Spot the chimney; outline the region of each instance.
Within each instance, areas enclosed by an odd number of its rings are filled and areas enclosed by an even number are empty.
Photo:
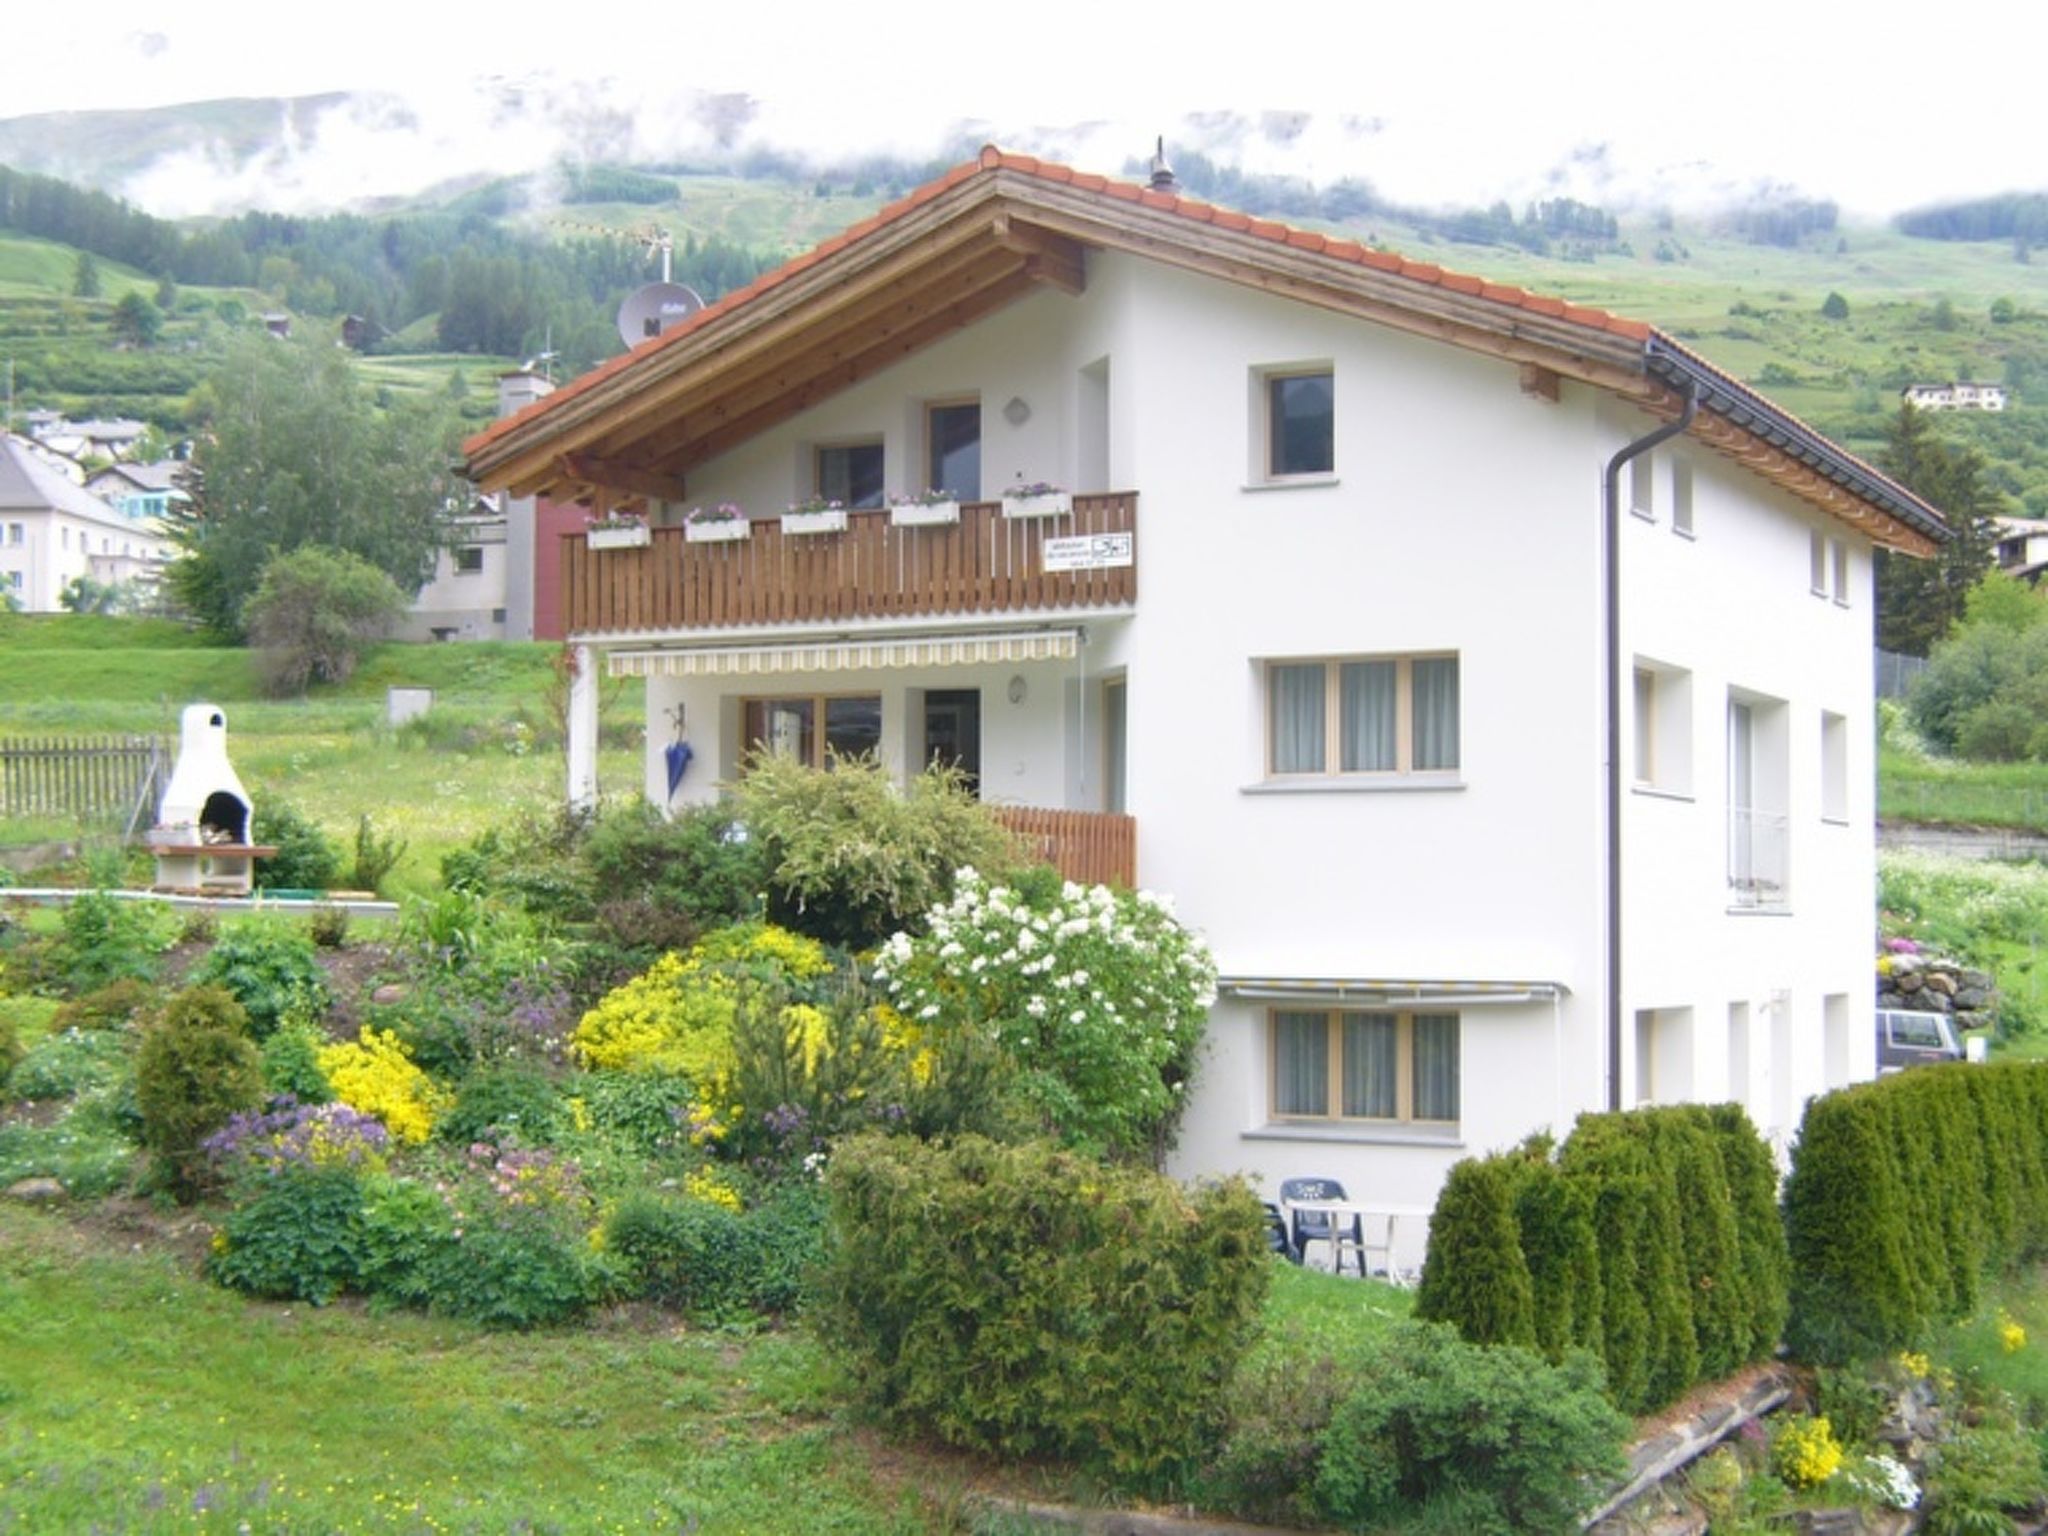
[[[538,372],[530,368],[516,370],[500,375],[498,379],[498,416],[502,418],[512,415],[553,392],[554,385]]]

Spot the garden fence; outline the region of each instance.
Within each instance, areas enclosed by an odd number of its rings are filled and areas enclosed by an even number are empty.
[[[119,820],[130,833],[150,809],[151,799],[169,772],[169,750],[164,740],[143,734],[0,739],[0,818],[68,818],[86,822]]]
[[[1883,699],[1903,699],[1914,681],[1929,665],[1927,658],[1919,657],[1877,649],[1875,653],[1875,680],[1877,697]]]

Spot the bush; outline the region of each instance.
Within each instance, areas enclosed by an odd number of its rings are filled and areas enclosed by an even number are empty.
[[[590,888],[624,911],[638,907],[652,926],[666,913],[681,918],[701,929],[736,923],[756,916],[770,868],[765,844],[745,834],[733,809],[723,804],[689,808],[669,821],[642,799],[627,808],[609,811],[592,824],[578,859]],[[637,937],[629,931],[614,931],[615,941],[631,944]],[[686,944],[664,943],[663,948],[682,948]]]
[[[332,1088],[319,1064],[319,1052],[330,1043],[319,1027],[308,1022],[296,1020],[283,1023],[261,1046],[262,1072],[266,1088],[273,1095],[288,1095],[300,1102],[310,1104],[330,1102],[333,1097]]]
[[[796,1187],[756,1211],[741,1213],[709,1201],[640,1191],[623,1199],[605,1224],[605,1246],[628,1267],[635,1292],[706,1320],[728,1321],[754,1314],[781,1315],[795,1310],[823,1258],[824,1212],[814,1191]]]
[[[74,1098],[113,1083],[119,1073],[126,1049],[120,1037],[104,1031],[73,1028],[38,1039],[25,1050],[6,1081],[9,1094],[15,1099],[41,1102]]]
[[[1322,1438],[1314,1485],[1314,1499],[1323,1518],[1355,1530],[1434,1522],[1440,1529],[1545,1532],[1570,1531],[1604,1488],[1626,1470],[1622,1448],[1632,1426],[1603,1398],[1598,1361],[1577,1351],[1556,1367],[1520,1347],[1467,1345],[1448,1327],[1414,1323],[1397,1329],[1363,1364]]]
[[[367,1292],[422,1309],[430,1303],[436,1258],[455,1242],[456,1212],[447,1199],[432,1186],[413,1180],[372,1173],[363,1180],[359,1253],[361,1281]]]
[[[317,948],[339,951],[346,946],[350,922],[350,912],[347,907],[336,904],[318,906],[309,916],[307,927],[308,936]]]
[[[152,1155],[159,1179],[181,1199],[189,1199],[203,1189],[208,1171],[202,1143],[238,1112],[255,1108],[264,1094],[258,1052],[243,1032],[246,1018],[239,1004],[220,987],[198,986],[178,993],[169,1003],[161,1020],[146,1031],[137,1057],[137,1095],[144,1145]]]
[[[2009,1420],[1993,1420],[1959,1429],[1954,1439],[1934,1449],[1928,1466],[1925,1530],[1936,1536],[1967,1536],[2018,1529],[2009,1516],[2040,1508],[2048,1481],[2040,1440]]]
[[[1244,1185],[1234,1181],[1189,1196],[1171,1181],[1144,1171],[1108,1168],[1041,1143],[1007,1148],[971,1136],[946,1149],[872,1135],[843,1143],[828,1168],[832,1252],[821,1283],[821,1332],[866,1401],[899,1422],[958,1446],[1011,1457],[1050,1456],[1073,1460],[1141,1484],[1189,1470],[1212,1446],[1222,1427],[1228,1382],[1254,1330],[1269,1275],[1262,1206]]]
[[[1603,1359],[1609,1393],[1627,1411],[1645,1413],[1678,1397],[1697,1380],[1719,1377],[1772,1352],[1786,1313],[1786,1259],[1769,1152],[1739,1107],[1675,1106],[1581,1117],[1572,1136],[1556,1154],[1540,1139],[1511,1154],[1458,1165],[1439,1197],[1416,1313],[1453,1324],[1472,1343],[1506,1342],[1536,1347],[1555,1363],[1573,1346],[1593,1348]]]
[[[13,1013],[0,1008],[0,1088],[6,1088],[12,1072],[25,1055],[26,1049],[20,1037],[20,1027]]]
[[[252,820],[252,842],[278,848],[276,855],[254,861],[254,885],[264,889],[326,890],[338,884],[341,860],[338,852],[319,827],[286,802],[275,798],[259,799]]]
[[[815,769],[775,753],[752,753],[734,793],[737,810],[768,864],[769,914],[776,922],[853,951],[872,948],[893,932],[920,924],[924,914],[950,898],[954,871],[971,866],[998,880],[1020,862],[1010,832],[970,793],[957,770],[935,764],[900,790],[883,764],[871,757],[836,759],[830,769]]]
[[[88,891],[76,895],[64,909],[58,934],[45,957],[45,969],[57,987],[74,997],[98,990],[123,979],[147,983],[155,979],[160,954],[170,945],[171,934],[160,910],[145,902],[123,901],[105,891]]]
[[[366,647],[387,635],[406,611],[406,598],[389,576],[358,556],[343,550],[309,544],[271,557],[242,609],[241,622],[258,654],[259,670],[267,690],[275,696],[302,695],[311,681],[346,681]]]
[[[1799,1357],[1829,1364],[1910,1346],[1934,1322],[1964,1315],[1976,1302],[1982,1279],[2048,1251],[2048,1063],[2004,1063],[1916,1070],[1816,1097],[1807,1106],[1783,1198],[1792,1271],[1788,1342]]]
[[[405,855],[409,845],[394,834],[377,835],[369,813],[359,815],[355,838],[354,862],[349,873],[350,884],[355,889],[375,893],[380,889],[384,880]],[[345,919],[346,909],[337,909]]]
[[[693,1095],[692,1085],[683,1077],[655,1072],[600,1072],[580,1078],[569,1107],[592,1132],[634,1154],[647,1158],[675,1148],[683,1141]]]
[[[362,1191],[357,1174],[344,1167],[284,1166],[260,1184],[248,1200],[231,1211],[214,1243],[208,1269],[220,1283],[259,1296],[280,1299],[303,1299],[321,1306],[359,1285],[362,1272]]]
[[[288,1097],[274,1098],[268,1111],[237,1114],[202,1144],[206,1156],[230,1183],[263,1182],[293,1168],[344,1168],[357,1172],[382,1172],[391,1138],[381,1122],[340,1104],[301,1104]]]
[[[1214,991],[1215,965],[1204,943],[1173,917],[1169,904],[1154,896],[1033,879],[1012,887],[985,884],[972,869],[962,869],[953,900],[930,911],[922,936],[899,933],[886,944],[875,966],[911,1045],[943,1059],[962,1038],[983,1040],[998,1050],[1013,1074],[1012,1092],[1050,1133],[1080,1145],[1157,1159],[1171,1139]]]
[[[528,1066],[508,1065],[479,1069],[460,1084],[452,1107],[435,1128],[437,1138],[460,1146],[510,1137],[529,1147],[553,1142],[563,1129],[565,1108],[550,1078]]]
[[[50,1026],[53,1031],[72,1029],[116,1029],[128,1024],[153,1004],[156,995],[151,987],[143,981],[130,977],[117,980],[76,998],[60,1007],[52,1017]]]
[[[332,998],[310,938],[280,920],[258,917],[232,923],[224,929],[211,952],[191,976],[193,984],[218,984],[232,994],[246,1011],[250,1036],[260,1042],[272,1034],[286,1017],[317,1019],[328,1007]]]

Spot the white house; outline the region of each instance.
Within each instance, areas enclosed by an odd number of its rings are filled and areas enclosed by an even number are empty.
[[[399,637],[410,640],[506,639],[508,560],[507,519],[491,497],[477,497],[468,513],[449,519],[444,546],[437,551],[434,572],[412,601]]]
[[[1997,533],[1993,556],[1999,568],[2020,579],[2037,585],[2044,570],[2048,570],[2048,519],[1995,518]]]
[[[1383,1203],[1427,1206],[1451,1162],[1613,1105],[1735,1097],[1781,1138],[1812,1091],[1873,1074],[1872,546],[1925,555],[1947,531],[1935,511],[1654,328],[1320,235],[994,150],[469,441],[468,470],[487,489],[652,513],[645,547],[601,550],[566,536],[560,571],[568,634],[583,660],[572,702],[570,794],[594,794],[595,685],[603,672],[647,677],[647,795],[675,805],[713,798],[755,740],[820,761],[826,748],[871,749],[905,770],[941,753],[973,769],[982,792],[1082,874],[1125,866],[1207,933],[1224,978],[1175,1170],[1328,1175]],[[850,511],[844,530],[799,534],[775,512],[819,490],[855,502],[934,487],[957,493],[957,522],[905,527],[889,509]],[[730,500],[748,511],[747,538],[693,543],[684,514]],[[1039,480],[1073,487],[1069,512],[1007,516],[1004,487]],[[670,798],[662,749],[685,731],[696,763]]]
[[[0,434],[0,583],[26,612],[58,612],[64,588],[81,575],[106,585],[134,582],[152,591],[176,549],[154,520],[130,518],[49,467],[25,440]]]
[[[2007,392],[2002,385],[1961,381],[1936,383],[1913,383],[1904,388],[1900,394],[1904,402],[1925,410],[1966,410],[2003,411],[2007,403]]]

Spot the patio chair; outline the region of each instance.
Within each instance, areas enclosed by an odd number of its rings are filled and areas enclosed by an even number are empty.
[[[1292,1241],[1285,1218],[1279,1206],[1271,1202],[1263,1202],[1269,1250],[1298,1265],[1302,1260]]]
[[[1357,1212],[1340,1219],[1327,1211],[1292,1210],[1291,1241],[1299,1262],[1305,1262],[1307,1243],[1319,1241],[1330,1244],[1332,1271],[1341,1273],[1343,1256],[1347,1250],[1354,1255],[1362,1279],[1365,1273],[1363,1221]],[[1283,1204],[1298,1201],[1345,1200],[1349,1198],[1342,1184],[1332,1179],[1314,1177],[1285,1179],[1279,1189]]]

